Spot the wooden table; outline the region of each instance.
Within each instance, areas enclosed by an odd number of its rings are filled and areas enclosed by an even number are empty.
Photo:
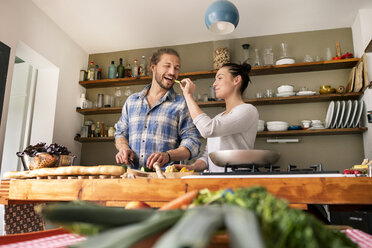
[[[36,179],[14,180],[2,180],[0,190],[0,204],[12,204],[40,202],[83,200],[99,202],[108,206],[123,206],[129,201],[138,200],[147,202],[153,207],[159,207],[190,190],[207,188],[213,191],[220,189],[246,187],[257,185],[265,186],[270,192],[278,197],[287,199],[294,206],[305,206],[309,204],[321,204],[351,206],[355,205],[372,205],[372,178],[364,177],[344,177],[302,178],[236,178],[224,179],[220,178],[184,179],[73,179]]]

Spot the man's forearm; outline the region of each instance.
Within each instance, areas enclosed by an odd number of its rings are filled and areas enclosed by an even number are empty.
[[[183,146],[180,146],[179,148],[167,151],[170,156],[172,162],[173,161],[179,161],[191,159],[190,158],[191,155],[190,150]]]
[[[123,149],[130,149],[128,140],[127,139],[123,137],[120,137],[116,139],[115,144],[116,147],[118,151],[119,151]]]

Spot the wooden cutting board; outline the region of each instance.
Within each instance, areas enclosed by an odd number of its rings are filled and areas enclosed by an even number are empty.
[[[355,78],[355,83],[353,92],[360,92],[363,88],[363,73],[362,75],[363,67],[363,62],[361,61],[358,65],[356,69]]]
[[[350,73],[347,86],[346,88],[346,92],[348,93],[353,92],[354,88],[354,82],[356,67],[353,67]]]
[[[369,86],[368,73],[367,60],[365,52],[362,57],[363,65],[363,80],[364,82],[363,91]]]
[[[62,176],[66,177],[71,176],[118,176],[122,175],[125,171],[124,167],[112,165],[101,165],[99,166],[67,166],[51,168],[43,168],[25,171],[10,171],[5,173],[4,176],[5,179],[18,179],[37,178],[41,178]]]
[[[156,172],[145,172],[138,170],[128,168],[126,172],[134,175],[137,177],[148,178],[158,178]],[[180,178],[184,176],[193,175],[200,175],[200,173],[196,172],[163,172],[163,174],[165,177],[166,178]]]

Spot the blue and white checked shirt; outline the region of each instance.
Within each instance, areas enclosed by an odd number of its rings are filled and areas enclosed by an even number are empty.
[[[199,139],[200,134],[194,125],[189,113],[185,100],[182,96],[176,93],[172,87],[150,110],[146,97],[147,93],[150,88],[151,84],[141,91],[129,96],[124,105],[122,111],[122,115],[120,119],[117,123],[117,128],[115,134],[115,139],[122,137],[127,139],[130,147],[135,153],[135,157],[134,162],[135,166],[146,166],[146,162],[148,158],[152,153],[163,152],[183,146],[189,149],[192,158],[196,157],[199,153],[201,143]]]

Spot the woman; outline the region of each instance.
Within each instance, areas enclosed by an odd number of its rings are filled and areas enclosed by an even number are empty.
[[[211,171],[224,171],[224,168],[214,165],[208,156],[209,153],[222,150],[247,149],[253,149],[257,131],[258,123],[258,111],[253,105],[244,103],[242,96],[243,92],[247,87],[250,80],[248,75],[251,69],[250,65],[245,63],[241,65],[233,63],[227,63],[220,68],[217,73],[213,85],[215,89],[216,98],[224,99],[226,104],[226,110],[212,119],[203,112],[193,98],[193,93],[196,88],[195,84],[188,78],[182,80],[180,85],[184,95],[191,116],[195,125],[203,137],[207,139],[207,144],[203,155],[194,163],[190,165],[176,165],[178,169],[185,167],[190,170],[201,171],[208,168]]]

